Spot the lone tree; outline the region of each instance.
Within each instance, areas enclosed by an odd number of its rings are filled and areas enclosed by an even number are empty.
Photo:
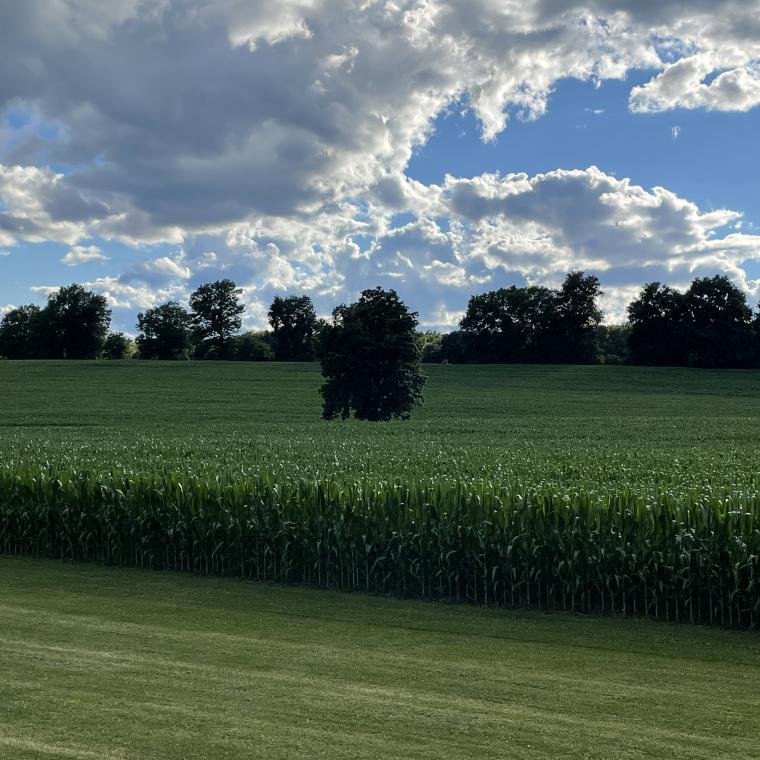
[[[357,419],[375,421],[409,417],[413,407],[421,402],[423,388],[427,379],[420,369],[421,350],[416,336],[417,314],[409,311],[394,290],[385,291],[380,287],[363,291],[357,303],[337,307],[333,312],[333,321],[320,331],[319,348],[322,371],[325,381],[321,389],[324,419],[347,418],[353,413]]]
[[[305,296],[275,297],[269,309],[268,316],[273,333],[274,345],[274,353],[276,361],[309,361],[314,359],[315,351],[314,340],[318,325],[318,321],[312,301],[309,297]]]
[[[198,341],[197,350],[202,357],[226,358],[230,349],[232,336],[240,329],[242,322],[240,316],[246,308],[238,300],[242,292],[231,279],[224,279],[211,283],[202,285],[193,292],[189,302],[193,312],[193,320]]]
[[[136,340],[140,359],[174,359],[187,358],[191,348],[191,331],[192,317],[179,303],[171,301],[138,314],[137,327],[140,332]]]
[[[46,344],[46,353],[50,358],[92,359],[97,357],[103,348],[110,323],[111,313],[105,297],[86,290],[77,283],[62,288],[50,295],[47,304],[40,314],[40,332]]]

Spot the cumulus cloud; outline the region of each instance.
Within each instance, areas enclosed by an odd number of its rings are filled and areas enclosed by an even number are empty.
[[[663,72],[645,85],[633,88],[630,98],[631,110],[641,112],[657,112],[676,108],[730,111],[747,111],[760,104],[760,62],[745,60],[745,64],[721,71],[722,66],[731,64],[717,56],[709,54],[698,54],[677,61],[667,66]],[[707,77],[717,72],[716,76],[707,83]],[[755,54],[760,55],[760,49]]]
[[[514,283],[558,285],[567,270],[582,268],[603,278],[605,293],[603,305],[609,320],[622,319],[628,302],[645,280],[662,280],[681,286],[697,275],[726,272],[749,292],[758,293],[758,283],[748,278],[744,267],[747,261],[760,261],[760,237],[736,230],[740,214],[729,209],[704,210],[662,187],[647,189],[592,167],[585,170],[558,170],[533,176],[486,174],[471,179],[449,177],[440,185],[402,187],[408,180],[397,178],[409,220],[399,226],[376,222],[369,243],[363,248],[354,241],[366,227],[346,208],[341,217],[345,226],[306,235],[306,229],[263,225],[242,227],[225,237],[199,236],[173,258],[165,257],[136,266],[117,280],[94,282],[122,303],[152,303],[155,289],[186,300],[191,289],[203,281],[230,276],[244,286],[253,324],[254,314],[265,324],[265,307],[276,292],[309,292],[324,314],[338,301],[353,298],[361,288],[379,285],[396,288],[421,315],[422,325],[451,328],[473,293]]]
[[[31,166],[5,166],[0,163],[0,244],[10,246],[22,241],[35,243],[52,241],[72,245],[88,236],[87,225],[105,213],[105,207],[99,202],[90,200],[68,186],[63,176],[48,169]]]
[[[418,307],[427,324],[444,325],[463,309],[468,292],[515,281],[556,283],[566,269],[579,266],[606,275],[611,311],[618,295],[647,274],[680,277],[712,267],[727,271],[753,293],[758,285],[744,274],[743,262],[758,259],[757,236],[726,230],[739,216],[731,210],[705,211],[662,187],[646,189],[595,168],[528,175],[449,177],[442,184],[426,186],[403,175],[414,149],[428,140],[435,117],[447,108],[473,109],[485,141],[494,139],[516,119],[540,119],[558,82],[567,77],[596,82],[625,78],[630,70],[653,70],[652,80],[630,91],[630,110],[642,113],[678,108],[745,111],[760,102],[760,0],[531,0],[280,0],[127,0],[115,4],[91,0],[0,2],[0,111],[33,113],[33,126],[0,143],[0,246],[53,241],[71,246],[66,264],[82,263],[94,242],[116,240],[130,246],[166,245],[154,259],[120,267],[112,255],[112,273],[91,283],[123,308],[144,308],[168,297],[183,298],[201,282],[228,275],[242,285],[255,318],[274,292],[307,291],[321,310],[371,284],[393,284]]]
[[[480,119],[484,139],[494,138],[513,118],[536,119],[543,114],[556,81],[569,77],[588,80],[622,79],[631,68],[665,69],[655,80],[632,93],[632,107],[642,111],[674,107],[747,108],[757,96],[752,59],[758,56],[757,0],[654,4],[617,0],[498,2],[491,0],[402,0],[358,3],[353,0],[283,0],[277,3],[230,0],[131,0],[105,8],[99,0],[30,0],[3,4],[0,31],[0,107],[28,107],[61,134],[45,146],[46,161],[77,167],[61,187],[69,187],[76,206],[84,195],[104,200],[110,212],[95,214],[99,234],[133,242],[179,241],[187,232],[212,231],[255,217],[315,212],[375,185],[382,193],[384,176],[403,170],[415,145],[425,141],[436,113],[454,102],[466,102]],[[35,164],[40,156],[39,136],[31,135],[12,148],[18,166]],[[711,68],[723,73],[701,89],[693,87]],[[674,50],[698,52],[672,64],[667,58]],[[76,229],[58,230],[58,238],[75,239]]]
[[[102,261],[108,261],[109,257],[105,256],[97,245],[91,245],[89,246],[75,246],[64,255],[61,261],[68,266],[77,266],[83,264]]]

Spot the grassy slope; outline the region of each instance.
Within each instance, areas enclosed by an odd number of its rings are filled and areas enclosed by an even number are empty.
[[[163,760],[199,758],[565,758],[760,758],[760,639],[748,634],[638,622],[481,610],[133,571],[0,558],[0,758],[135,758]]]

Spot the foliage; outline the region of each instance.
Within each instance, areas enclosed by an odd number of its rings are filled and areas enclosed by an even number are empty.
[[[277,361],[312,361],[315,357],[315,340],[318,329],[318,320],[311,298],[304,296],[275,297],[269,309],[268,316],[273,333],[274,354]]]
[[[416,338],[417,314],[409,311],[395,291],[376,288],[363,291],[358,302],[348,306],[340,306],[333,311],[333,323],[324,327],[320,336],[320,360],[325,381],[321,390],[324,401],[323,414],[324,419],[347,418],[353,413],[360,420],[388,420],[395,417],[407,419],[415,406],[421,403],[425,377],[420,368],[420,348]]]
[[[274,358],[274,353],[272,347],[272,338],[271,333],[250,331],[238,336],[233,337],[233,358],[240,361],[272,361]]]
[[[543,287],[517,287],[513,286],[471,297],[466,313],[460,324],[462,331],[471,335],[475,360],[483,363],[545,361],[549,359],[552,319],[557,307],[557,292]]]
[[[102,352],[103,359],[116,360],[127,359],[131,358],[135,351],[135,343],[127,336],[119,331],[115,333],[109,333],[105,341]]]
[[[222,359],[229,358],[231,338],[242,325],[241,315],[246,308],[238,301],[242,292],[231,279],[223,279],[218,281],[202,285],[192,293],[189,300],[195,332],[196,349],[201,358],[211,358]]]
[[[675,290],[658,282],[646,284],[640,294],[628,307],[629,322],[631,326],[629,345],[633,361],[638,364],[659,365],[679,365],[685,363],[687,354],[686,349],[685,305],[683,295]]]
[[[192,316],[177,302],[171,301],[159,306],[149,309],[143,313],[138,314],[137,327],[140,332],[136,340],[140,359],[181,359],[188,358],[192,346],[191,335]]]
[[[44,354],[51,358],[86,359],[96,358],[102,350],[110,323],[111,313],[105,297],[86,290],[77,283],[61,288],[49,296],[47,304],[39,315],[40,342],[44,345]]]
[[[598,352],[598,364],[625,364],[630,362],[630,353],[628,345],[631,329],[627,323],[620,325],[598,325],[595,329],[595,341]]]
[[[598,278],[574,270],[567,275],[557,297],[556,306],[551,323],[551,356],[555,362],[576,364],[593,363],[596,359],[595,330],[601,321],[602,315],[596,301],[602,294]]]
[[[338,426],[319,423],[318,369],[309,364],[167,363],[81,364],[24,362],[0,364],[4,432],[0,452],[0,550],[241,575],[349,589],[364,589],[480,603],[621,613],[748,626],[758,624],[760,513],[757,373],[628,367],[431,366],[425,405],[410,422],[375,426],[352,420]]]
[[[725,276],[695,278],[685,295],[684,304],[688,327],[688,363],[693,366],[710,367],[745,367],[752,361],[752,312],[747,304],[746,295]]]
[[[447,363],[462,364],[476,361],[475,337],[472,333],[461,330],[457,330],[447,334],[442,337],[441,348],[442,361]]]
[[[647,284],[628,308],[631,329],[629,344],[633,360],[640,364],[711,367],[742,367],[750,365],[757,356],[753,342],[752,313],[746,302],[746,295],[725,276],[696,278],[685,294],[656,282]]]
[[[601,295],[598,278],[578,272],[570,272],[559,291],[537,286],[504,288],[472,297],[460,325],[462,331],[467,337],[468,351],[462,351],[462,339],[457,339],[450,348],[458,350],[453,362],[471,360],[479,363],[530,362],[592,363],[596,360],[595,329],[601,321],[601,313],[596,304],[597,298]]]
[[[7,312],[0,322],[0,357],[11,359],[28,359],[38,357],[42,351],[39,344],[40,334],[40,309],[36,306],[30,304],[13,309]]]
[[[433,331],[417,332],[417,338],[420,349],[420,359],[422,363],[440,363],[443,359],[442,345],[444,336],[439,332]]]

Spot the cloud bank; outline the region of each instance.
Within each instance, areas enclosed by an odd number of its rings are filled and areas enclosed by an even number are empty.
[[[71,266],[109,260],[109,273],[90,281],[123,309],[144,308],[168,297],[182,298],[199,282],[230,275],[244,287],[254,322],[274,291],[307,291],[324,307],[377,283],[393,285],[419,309],[426,324],[449,326],[469,293],[513,279],[553,283],[571,266],[603,273],[612,317],[632,283],[658,277],[678,282],[707,269],[728,272],[752,293],[759,288],[741,266],[760,257],[760,238],[738,231],[738,214],[729,210],[704,211],[662,187],[642,188],[594,167],[536,175],[449,177],[440,185],[420,185],[403,174],[414,149],[427,141],[435,116],[456,103],[473,109],[485,141],[509,130],[509,121],[540,119],[557,82],[568,77],[588,81],[623,80],[632,69],[653,71],[650,81],[630,90],[630,110],[641,114],[683,108],[744,112],[760,104],[760,3],[756,0],[585,0],[353,0],[126,0],[117,4],[91,0],[0,0],[0,107],[7,123],[22,122],[0,132],[0,244],[3,248],[54,241],[70,248],[63,261]],[[103,240],[136,247],[164,244],[161,255],[136,265],[103,253]]]

